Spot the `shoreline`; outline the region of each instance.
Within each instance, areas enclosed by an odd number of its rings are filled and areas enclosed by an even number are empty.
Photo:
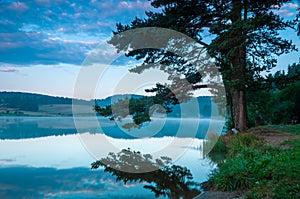
[[[253,128],[242,134],[252,134],[256,136],[262,140],[264,147],[269,147],[283,151],[286,151],[293,147],[294,144],[288,143],[292,141],[299,142],[299,132],[300,124],[296,125],[292,125],[288,126],[286,125],[281,125],[265,126]],[[216,189],[209,179],[201,184],[201,187],[203,191],[200,195],[197,196],[193,199],[244,199],[251,189],[251,186],[247,189],[241,190],[227,191],[223,191]],[[230,148],[231,143],[232,135],[225,134],[221,138],[226,144],[226,146]],[[290,132],[287,130],[288,128],[295,129]]]

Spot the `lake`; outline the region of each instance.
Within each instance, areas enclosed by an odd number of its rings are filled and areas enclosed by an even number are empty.
[[[194,181],[199,182],[205,181],[209,173],[216,165],[208,158],[204,158],[202,147],[204,136],[216,126],[220,126],[214,131],[220,131],[220,127],[225,124],[221,121],[214,121],[204,118],[200,120],[173,118],[157,118],[152,120],[153,124],[146,124],[141,128],[124,129],[120,123],[98,116],[96,124],[91,118],[85,117],[76,118],[76,123],[73,117],[0,117],[0,181],[1,185],[0,198],[154,198],[154,194],[148,189],[143,188],[146,183],[130,182],[125,184],[121,181],[116,181],[117,177],[106,171],[101,167],[95,170],[91,170],[91,164],[97,160],[107,157],[110,152],[117,153],[123,149],[129,148],[144,154],[150,154],[155,158],[167,156],[172,158],[172,163],[181,167],[187,167],[191,172]]]

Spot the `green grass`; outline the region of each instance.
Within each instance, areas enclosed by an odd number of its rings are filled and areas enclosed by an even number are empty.
[[[215,170],[210,176],[209,181],[216,189],[226,191],[243,190],[247,193],[245,198],[300,198],[300,177],[299,173],[300,165],[300,138],[288,142],[291,148],[285,150],[265,145],[258,137],[252,134],[239,134],[229,138],[231,143],[227,154],[226,161],[221,162],[218,169]],[[262,127],[265,129],[269,129],[276,130],[283,133],[288,132],[298,135],[299,134],[300,126],[274,126]]]
[[[257,136],[252,134],[248,134],[248,133],[246,134],[238,134],[230,138],[230,150],[228,151],[228,155],[229,157],[233,157],[238,155],[241,153],[247,153],[247,150],[250,149],[259,149],[264,143],[264,141]]]

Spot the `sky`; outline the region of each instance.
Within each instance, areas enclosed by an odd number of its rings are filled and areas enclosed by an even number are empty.
[[[97,0],[30,0],[23,1],[5,0],[0,0],[0,91],[14,91],[29,92],[45,94],[56,96],[73,97],[77,79],[83,67],[83,64],[92,52],[94,52],[98,45],[108,40],[112,35],[112,31],[116,29],[115,23],[119,22],[126,24],[130,23],[136,16],[141,18],[145,17],[144,11],[155,10],[147,0],[129,0],[125,1],[109,0],[105,1]],[[95,97],[102,98],[112,95],[115,89],[107,83],[111,81],[117,82],[128,74],[128,67],[132,67],[136,63],[132,60],[126,60],[120,57],[119,67],[111,67],[107,70],[104,77],[98,77],[102,81],[100,90],[95,91]],[[278,67],[271,71],[286,69],[287,65],[299,61],[299,51],[279,57]],[[296,11],[299,6],[297,3],[288,3],[276,12],[287,19],[295,18]],[[299,49],[300,46],[300,39],[293,30],[280,33],[284,36],[292,40]],[[91,98],[94,96],[87,96],[83,92],[78,98]],[[105,55],[105,50],[102,51],[103,55]],[[136,90],[142,90],[140,87]]]

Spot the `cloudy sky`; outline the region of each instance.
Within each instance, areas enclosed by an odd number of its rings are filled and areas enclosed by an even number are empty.
[[[4,0],[0,0],[0,91],[16,91],[40,93],[58,96],[63,96],[72,97],[74,88],[78,74],[82,68],[82,64],[88,55],[96,48],[98,44],[110,38],[115,27],[116,22],[128,23],[133,20],[135,16],[143,17],[146,10],[152,9],[148,0],[129,0],[125,1],[109,0],[29,0],[24,1]],[[290,19],[295,17],[296,10],[299,6],[290,2],[277,12],[282,16]],[[285,69],[287,65],[299,61],[299,53],[295,53],[283,56],[279,60],[279,65],[277,69]],[[109,74],[110,77],[120,77],[126,73],[127,65],[123,65],[118,69],[114,68]],[[299,47],[300,43],[299,39],[293,31],[281,33],[285,36],[293,40],[295,44]],[[98,92],[98,97],[106,97],[109,93],[102,94]]]

